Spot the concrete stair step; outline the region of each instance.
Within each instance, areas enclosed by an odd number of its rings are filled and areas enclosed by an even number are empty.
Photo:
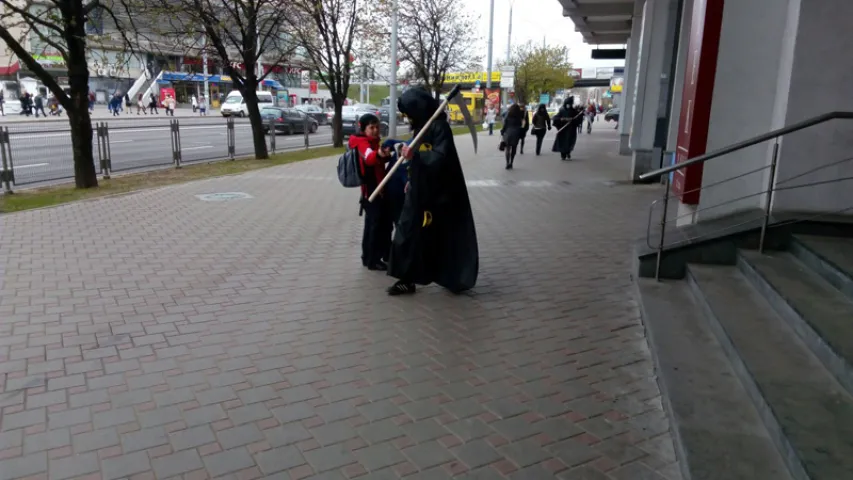
[[[643,316],[656,364],[666,410],[670,417],[677,455],[685,478],[696,480],[715,480],[792,479],[785,464],[747,393],[735,374],[724,352],[711,331],[686,282],[657,282],[647,279],[639,279]]]
[[[790,251],[801,261],[812,269],[850,299],[853,300],[853,239],[840,237],[827,237],[807,235],[794,235]]]
[[[736,267],[721,267],[689,265],[688,279],[733,367],[761,415],[767,428],[784,458],[793,477],[799,480],[832,480],[853,477],[853,400],[811,351],[775,312],[769,304]]]
[[[853,393],[853,302],[818,274],[787,252],[770,252],[763,254],[753,251],[741,251],[738,265],[746,276],[796,332],[805,343],[824,365],[849,392]]]

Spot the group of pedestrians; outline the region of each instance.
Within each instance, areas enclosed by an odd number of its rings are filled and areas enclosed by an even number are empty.
[[[400,110],[409,120],[415,136],[421,129],[427,129],[417,151],[404,142],[391,139],[380,142],[380,120],[375,114],[366,114],[358,119],[359,132],[349,137],[348,148],[357,150],[362,181],[359,212],[365,215],[362,243],[362,265],[372,271],[385,271],[397,280],[386,292],[392,296],[414,294],[417,286],[435,282],[457,294],[474,287],[478,272],[478,253],[476,233],[464,178],[446,113],[427,126],[428,120],[440,106],[431,93],[419,88],[412,88],[403,93],[398,104]],[[404,162],[372,202],[368,200],[397,162]],[[394,152],[394,145],[404,143],[400,157]]]
[[[585,110],[574,106],[574,97],[568,97],[562,107],[554,117],[550,117],[544,104],[539,105],[531,120],[529,120],[526,108],[517,104],[510,106],[500,132],[502,137],[501,146],[505,153],[506,164],[505,168],[509,170],[513,168],[515,158],[517,153],[524,154],[524,143],[529,131],[536,137],[536,145],[535,152],[538,157],[541,153],[541,148],[546,133],[555,127],[558,131],[552,148],[553,152],[560,153],[562,160],[569,160],[576,144],[578,135],[583,129]],[[593,119],[587,114],[588,126],[590,132]]]

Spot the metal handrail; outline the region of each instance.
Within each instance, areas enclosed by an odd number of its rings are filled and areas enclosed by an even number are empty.
[[[759,241],[759,251],[763,253],[766,234],[770,220],[773,192],[853,179],[849,177],[787,187],[782,187],[774,184],[778,159],[780,137],[836,119],[853,119],[853,112],[843,111],[837,111],[824,114],[781,128],[679,163],[643,174],[638,177],[643,180],[662,175],[665,182],[664,195],[662,199],[663,207],[660,224],[660,236],[657,248],[657,253],[655,277],[659,280],[662,257],[665,246],[665,238],[670,195],[670,177],[669,173],[693,165],[698,164],[771,140],[775,140],[770,165],[723,180],[707,186],[700,186],[696,190],[718,185],[748,175],[756,173],[768,168],[770,170],[767,189],[726,203],[730,203],[755,196],[766,194],[768,197],[764,207],[763,219]],[[786,180],[780,183],[784,183],[825,168],[828,166],[821,166]],[[647,234],[647,244],[650,236],[652,212],[657,201],[650,206]],[[830,165],[835,165],[851,160],[844,159]],[[705,209],[716,208],[721,205],[715,205]]]
[[[703,163],[709,160],[771,140],[775,139],[781,136],[808,128],[835,119],[853,119],[853,112],[845,111],[837,111],[824,114],[760,135],[748,139],[693,158],[686,161],[639,175],[639,179],[645,180],[678,170],[696,164]]]

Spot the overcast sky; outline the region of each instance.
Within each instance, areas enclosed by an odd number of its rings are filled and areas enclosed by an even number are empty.
[[[575,68],[593,67],[624,66],[624,61],[591,60],[591,50],[595,47],[584,43],[580,33],[575,32],[575,28],[570,18],[562,16],[562,7],[558,0],[516,0],[513,12],[512,41],[514,46],[531,40],[541,44],[544,36],[546,44],[567,46],[570,50],[570,60]],[[506,58],[509,12],[511,0],[494,0],[494,28],[493,65]],[[489,27],[489,10],[490,0],[466,0],[463,5],[480,15],[479,34],[482,38],[481,45],[484,66],[486,65],[487,43]]]

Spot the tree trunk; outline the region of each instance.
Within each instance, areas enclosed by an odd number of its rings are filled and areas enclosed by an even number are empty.
[[[74,168],[75,182],[76,187],[81,189],[97,187],[98,182],[93,153],[93,131],[88,108],[88,99],[86,99],[86,105],[67,111],[70,128]]]
[[[343,147],[342,120],[342,114],[343,100],[341,95],[333,94],[334,111],[334,115],[332,123],[332,130],[333,146],[338,148]]]
[[[75,176],[75,183],[77,188],[92,188],[98,186],[98,179],[94,163],[91,120],[88,108],[89,78],[89,70],[86,54],[85,13],[82,8],[82,2],[70,2],[74,4],[81,4],[79,10],[71,11],[70,20],[66,25],[64,35],[68,48],[67,66],[69,75],[70,101],[66,108],[70,126]]]
[[[252,131],[253,142],[256,159],[268,159],[269,157],[266,140],[266,136],[263,129],[263,120],[261,117],[256,90],[255,82],[247,80],[243,97],[246,102],[248,113]]]

